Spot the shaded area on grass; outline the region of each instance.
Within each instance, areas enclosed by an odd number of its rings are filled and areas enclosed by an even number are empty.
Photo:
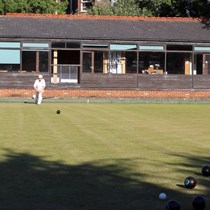
[[[207,165],[209,165],[210,167],[210,161],[209,156],[203,157],[198,156],[200,155],[191,156],[184,154],[175,154],[171,153],[170,155],[179,157],[183,160],[187,160],[186,161],[180,164],[173,162],[175,163],[170,163],[171,166],[172,164],[175,169],[176,167],[176,171],[180,171],[180,173],[187,174],[190,176],[192,176],[196,179],[197,183],[197,185],[204,186],[205,186],[206,190],[205,194],[207,195],[209,202],[210,200],[210,177],[206,177],[202,175],[202,168]],[[184,187],[184,183],[180,184],[177,184],[181,187]],[[208,152],[208,151],[209,150],[205,151]],[[205,196],[204,194],[203,196]]]
[[[129,163],[132,164],[132,160],[119,160],[122,161],[127,161],[128,167],[119,164],[105,163],[102,161],[90,162],[79,165],[67,165],[58,161],[47,161],[42,158],[26,153],[17,153],[8,150],[5,161],[0,163],[0,209],[3,210],[59,210],[143,210],[157,210],[165,209],[166,201],[160,201],[158,198],[159,193],[164,191],[173,198],[182,199],[182,202],[186,202],[182,209],[191,210],[191,199],[189,195],[176,191],[176,185],[174,190],[161,188],[161,182],[156,185],[140,181],[144,174],[133,172],[129,170]],[[202,160],[197,160],[201,163]]]

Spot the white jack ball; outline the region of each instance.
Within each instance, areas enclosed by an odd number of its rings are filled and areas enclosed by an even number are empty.
[[[164,193],[160,193],[159,195],[159,199],[163,200],[167,199],[167,195]]]

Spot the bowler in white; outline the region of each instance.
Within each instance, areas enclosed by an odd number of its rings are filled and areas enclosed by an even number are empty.
[[[44,90],[46,86],[45,80],[44,80],[42,75],[38,75],[38,79],[35,80],[34,84],[34,88],[36,92],[35,95],[35,103],[38,105],[40,105],[42,101],[43,97]]]

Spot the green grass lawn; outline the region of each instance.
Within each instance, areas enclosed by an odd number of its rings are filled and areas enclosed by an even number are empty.
[[[191,210],[193,197],[200,194],[206,198],[207,208],[210,209],[210,177],[202,177],[201,170],[204,165],[210,165],[210,105],[206,104],[127,104],[44,103],[40,106],[28,103],[0,103],[1,130],[0,135],[0,210],[164,210],[169,199],[179,200],[183,210]],[[198,185],[193,189],[186,189],[183,184],[186,176],[195,176]],[[169,198],[162,202],[158,197],[160,192],[165,192]],[[56,114],[57,109],[61,110],[61,114]]]

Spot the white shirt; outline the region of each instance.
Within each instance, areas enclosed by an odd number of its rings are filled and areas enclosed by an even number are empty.
[[[36,81],[35,79],[34,87],[37,92],[44,92],[44,88],[46,87],[46,84],[44,79],[39,80],[38,78]]]

